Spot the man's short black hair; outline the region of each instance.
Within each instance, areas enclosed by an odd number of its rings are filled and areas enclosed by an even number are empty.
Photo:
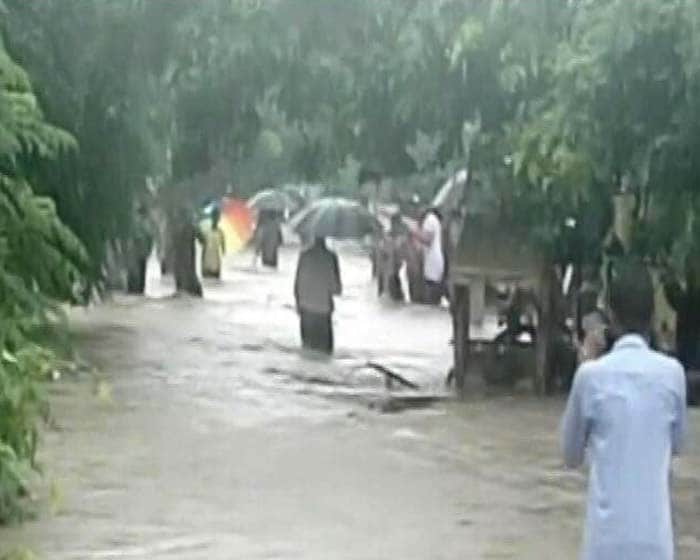
[[[619,325],[627,332],[635,332],[641,334],[648,334],[654,311],[654,287],[650,273],[644,264],[635,260],[622,260],[615,264],[611,280],[609,300],[611,308]]]
[[[221,214],[219,209],[218,208],[214,208],[211,212],[210,217],[212,224],[213,228],[217,227],[220,220]]]

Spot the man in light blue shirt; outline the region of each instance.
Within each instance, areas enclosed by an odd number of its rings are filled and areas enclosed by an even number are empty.
[[[581,560],[673,560],[674,550],[670,490],[671,458],[682,449],[686,428],[686,388],[684,371],[677,361],[651,350],[647,342],[653,310],[654,293],[652,281],[645,267],[637,264],[625,263],[620,265],[610,287],[610,305],[614,332],[619,336],[611,351],[599,358],[584,363],[577,372],[562,423],[562,445],[566,465],[572,468],[580,466],[587,455],[590,470],[587,511]]]

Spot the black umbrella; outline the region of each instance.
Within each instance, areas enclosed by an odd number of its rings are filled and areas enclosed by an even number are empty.
[[[249,208],[259,211],[275,211],[281,213],[288,209],[292,210],[298,206],[287,193],[280,190],[268,189],[259,192],[248,200],[247,204]]]
[[[315,202],[292,220],[292,228],[305,238],[320,237],[330,237],[340,239],[361,238],[367,235],[381,230],[381,225],[373,215],[357,202],[341,198],[324,198]]]
[[[290,201],[294,204],[293,209],[300,209],[306,204],[307,200],[302,187],[291,185],[287,185],[282,188],[282,192],[288,197]]]

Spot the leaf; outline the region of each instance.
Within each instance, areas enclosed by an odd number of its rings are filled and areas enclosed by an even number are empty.
[[[442,135],[439,131],[430,136],[419,129],[416,134],[416,139],[413,144],[406,146],[406,151],[413,160],[417,170],[420,172],[430,165],[436,163],[439,150],[443,143]]]
[[[539,164],[535,160],[531,160],[527,165],[527,177],[531,184],[537,185],[541,176],[541,170]]]
[[[477,49],[484,35],[484,28],[482,23],[476,19],[468,18],[463,22],[453,43],[450,59],[453,68],[460,58]]]
[[[2,349],[2,360],[8,363],[15,364],[17,364],[17,358],[10,352],[6,349]]]

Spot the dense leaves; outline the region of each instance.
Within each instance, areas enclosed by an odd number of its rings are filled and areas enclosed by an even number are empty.
[[[35,195],[26,178],[25,169],[38,159],[58,157],[63,151],[75,149],[75,143],[68,134],[48,124],[44,119],[25,72],[11,60],[0,42],[0,522],[15,518],[21,514],[18,501],[23,492],[27,472],[34,464],[37,441],[37,421],[46,410],[40,382],[51,368],[53,358],[49,352],[32,342],[31,333],[51,317],[60,314],[57,302],[75,299],[75,290],[87,268],[88,258],[80,242],[59,219],[51,199]]]
[[[227,188],[245,196],[265,186],[292,181],[323,182],[337,190],[354,191],[362,169],[377,172],[403,186],[431,193],[438,181],[468,161],[488,188],[502,192],[505,207],[530,209],[515,216],[552,244],[564,218],[594,212],[599,215],[595,236],[599,243],[611,213],[611,196],[626,184],[638,198],[639,236],[647,252],[669,252],[674,238],[688,237],[696,207],[694,151],[698,136],[698,4],[688,0],[661,2],[522,0],[436,0],[432,2],[379,0],[246,0],[86,2],[82,0],[7,0],[6,32],[11,49],[30,70],[50,118],[77,137],[81,149],[59,163],[33,169],[40,191],[55,198],[59,213],[79,235],[99,265],[107,242],[129,237],[135,200],[150,187],[193,204]],[[480,122],[480,131],[469,147],[464,141],[464,124]],[[679,211],[689,217],[675,220]]]
[[[542,198],[546,209],[561,206],[563,211],[603,214],[605,205],[616,192],[628,191],[636,200],[633,222],[633,239],[629,249],[650,257],[663,258],[676,251],[685,253],[697,242],[695,220],[698,199],[697,170],[692,154],[698,150],[698,62],[697,29],[700,10],[697,3],[682,0],[666,2],[626,2],[622,0],[599,0],[572,4],[564,33],[546,60],[548,86],[536,99],[535,110],[513,124],[513,161],[516,176]]]

